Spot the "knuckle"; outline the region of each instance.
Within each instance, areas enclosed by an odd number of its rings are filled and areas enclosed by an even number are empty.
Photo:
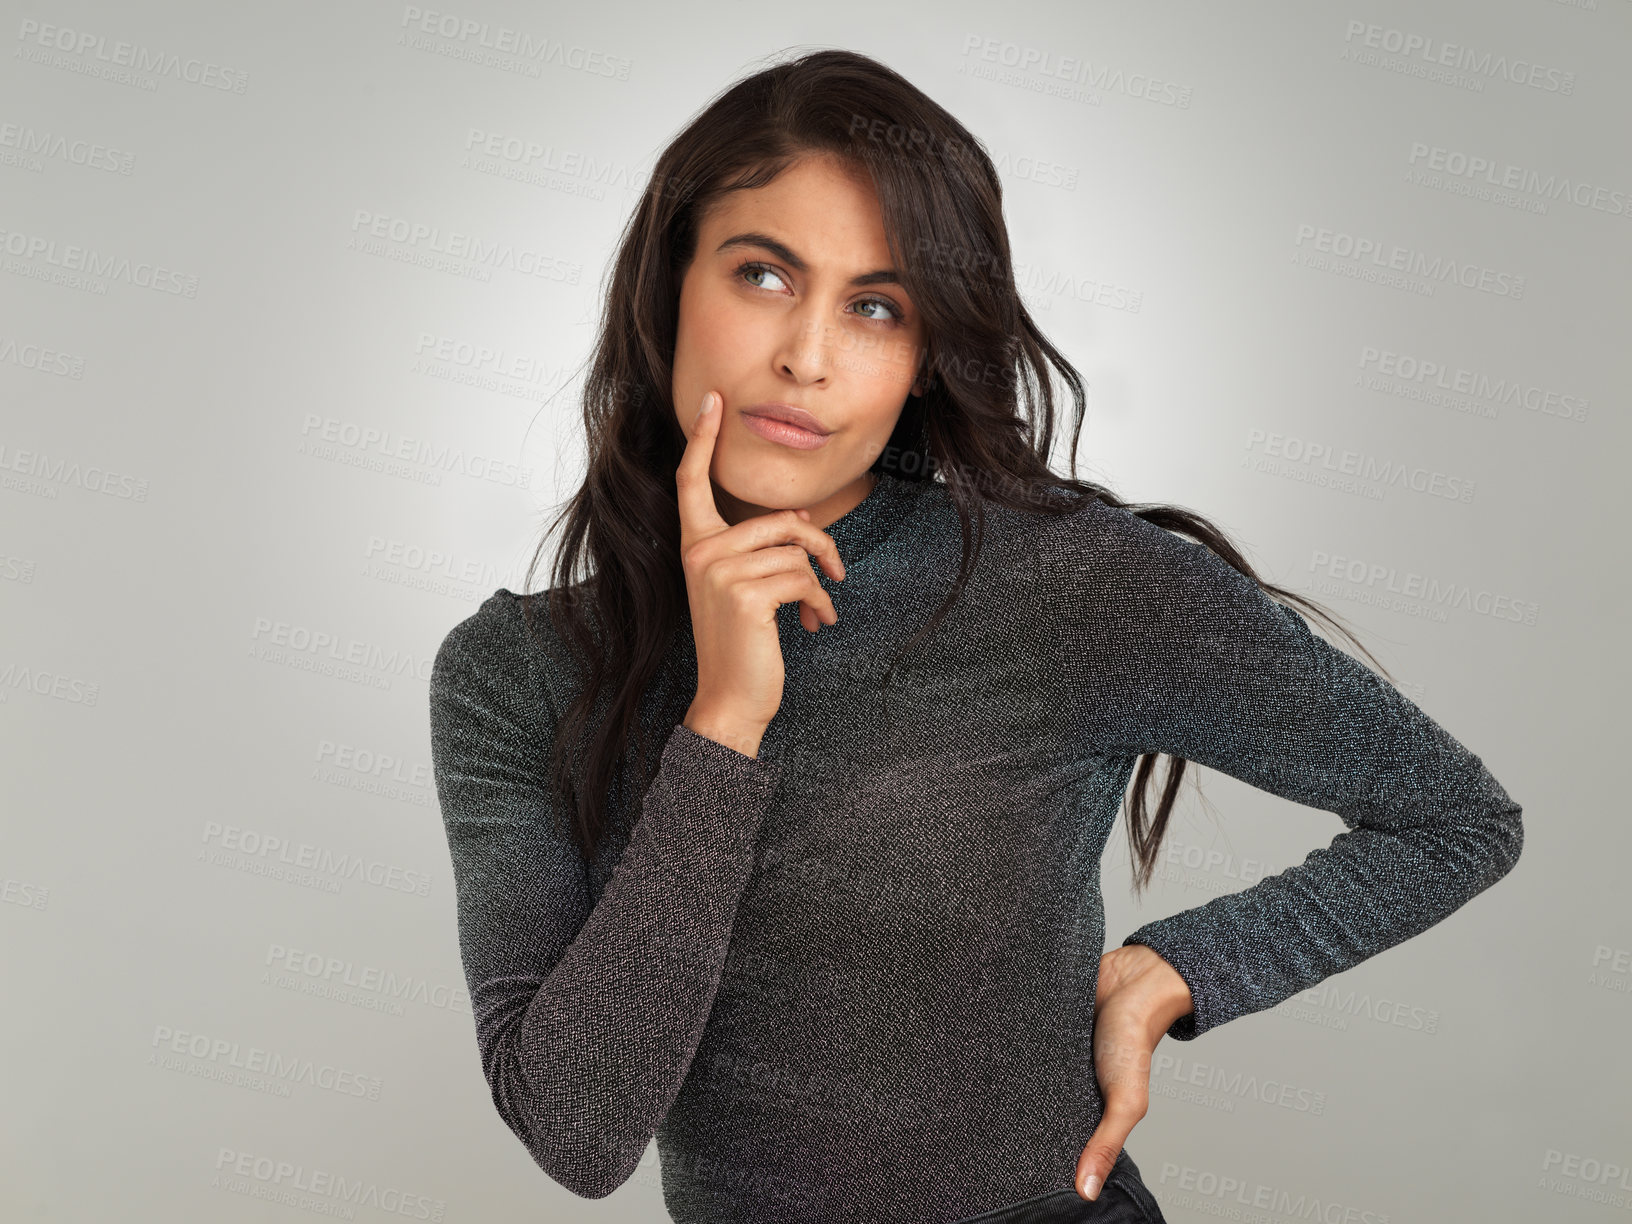
[[[1148,1104],[1146,1100],[1133,1094],[1123,1093],[1115,1101],[1107,1104],[1107,1112],[1113,1112],[1117,1118],[1131,1125],[1144,1117],[1148,1111]]]
[[[1103,1143],[1092,1143],[1087,1147],[1086,1160],[1087,1166],[1101,1172],[1102,1179],[1114,1164],[1117,1150]]]

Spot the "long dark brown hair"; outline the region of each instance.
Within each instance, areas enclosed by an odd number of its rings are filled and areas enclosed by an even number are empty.
[[[582,398],[587,458],[585,481],[552,522],[527,571],[527,590],[550,535],[566,523],[548,594],[548,616],[583,670],[577,696],[560,718],[550,771],[557,802],[587,863],[598,849],[635,743],[642,795],[656,771],[659,740],[648,740],[639,713],[644,698],[668,713],[656,725],[672,731],[693,694],[653,690],[676,633],[690,615],[681,560],[675,472],[686,442],[670,398],[680,285],[706,209],[727,192],[764,186],[802,155],[834,155],[871,176],[900,282],[924,318],[928,340],[925,389],[908,397],[890,442],[873,466],[909,480],[941,475],[961,521],[964,551],[956,583],[938,610],[901,650],[905,655],[947,615],[968,582],[984,535],[984,501],[1044,513],[1069,513],[1091,497],[1203,544],[1281,603],[1293,601],[1335,626],[1333,618],[1311,600],[1262,580],[1219,528],[1200,515],[1179,506],[1123,502],[1106,487],[1074,477],[1086,404],[1082,377],[1038,329],[1016,291],[998,173],[982,145],[953,116],[893,70],[858,52],[825,49],[757,72],[724,89],[665,149],[620,240]],[[1148,884],[1185,769],[1183,758],[1171,757],[1152,819],[1145,809],[1160,753],[1142,755],[1133,780],[1128,836],[1136,891]],[[1056,421],[1049,365],[1067,386],[1074,406],[1070,478],[1049,469]],[[526,600],[530,625],[536,626],[535,600]]]

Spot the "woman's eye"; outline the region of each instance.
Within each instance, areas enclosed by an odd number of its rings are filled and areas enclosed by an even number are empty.
[[[757,273],[775,279],[780,286],[780,279],[775,271],[763,265],[755,264],[747,264],[740,270],[740,274],[746,277],[750,277]],[[755,287],[769,288],[769,286],[761,285]]]
[[[895,321],[899,316],[895,308],[891,303],[877,299],[868,299],[858,303],[858,308],[870,306],[881,308],[890,312],[888,321]],[[874,320],[885,321],[881,316],[863,316]]]
[[[772,292],[779,292],[786,287],[778,273],[772,268],[763,264],[750,262],[740,265],[736,274],[755,287]],[[860,316],[869,321],[892,323],[901,322],[901,313],[894,304],[882,299],[866,299],[856,304],[858,310],[868,307],[880,308],[888,312],[887,316],[864,314]],[[775,284],[751,281],[754,275],[770,278]]]

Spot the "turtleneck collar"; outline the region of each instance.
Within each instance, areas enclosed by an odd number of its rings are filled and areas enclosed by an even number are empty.
[[[903,522],[927,487],[927,482],[906,480],[881,471],[873,488],[861,502],[823,529],[832,537],[848,572],[875,550]]]

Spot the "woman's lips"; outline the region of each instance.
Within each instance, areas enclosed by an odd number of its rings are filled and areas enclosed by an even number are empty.
[[[830,435],[821,434],[784,421],[761,415],[750,410],[741,413],[741,420],[749,430],[770,441],[798,450],[813,450],[825,445]]]

